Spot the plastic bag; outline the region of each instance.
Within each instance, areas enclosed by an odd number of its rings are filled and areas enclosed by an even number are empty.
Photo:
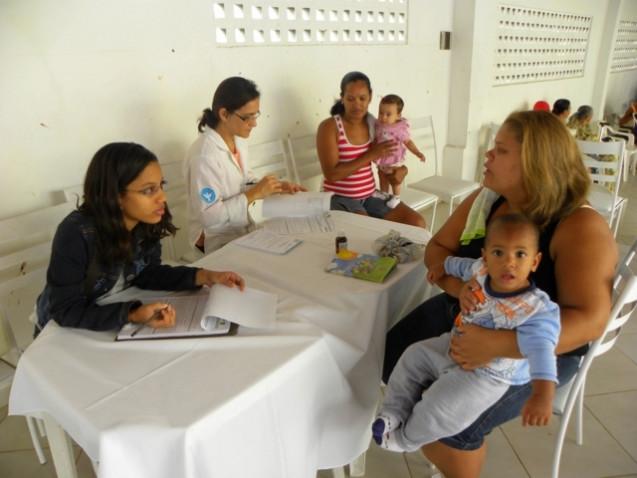
[[[378,238],[374,241],[373,248],[375,254],[383,257],[387,256],[396,258],[399,264],[412,261],[422,257],[424,248],[424,245],[415,243],[404,237],[400,236],[400,232],[390,229],[389,233]]]

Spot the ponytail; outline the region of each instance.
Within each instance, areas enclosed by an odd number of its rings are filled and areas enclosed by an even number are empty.
[[[203,132],[205,125],[213,129],[218,125],[219,119],[210,108],[203,109],[202,115],[199,119],[198,126],[198,131]]]

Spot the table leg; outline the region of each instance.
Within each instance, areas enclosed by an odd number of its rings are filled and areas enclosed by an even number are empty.
[[[366,463],[366,452],[364,452],[351,462],[349,466],[350,476],[353,477],[361,477],[365,475]]]
[[[77,471],[73,454],[73,449],[71,441],[64,429],[48,414],[43,414],[43,418],[44,422],[56,473],[58,478],[78,478]]]

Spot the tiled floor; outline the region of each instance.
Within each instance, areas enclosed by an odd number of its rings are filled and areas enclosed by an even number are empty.
[[[637,478],[637,320],[633,320],[624,330],[616,347],[593,363],[586,386],[584,429],[584,446],[578,447],[574,442],[572,434],[567,435],[562,457],[561,478]],[[488,440],[488,457],[482,476],[489,478],[544,478],[549,476],[552,453],[558,421],[554,420],[548,428],[523,429],[517,419],[492,432]],[[47,465],[39,465],[32,449],[24,417],[6,417],[7,407],[0,409],[0,478],[36,478],[55,477],[50,457]],[[401,454],[386,452],[373,445],[367,453],[366,478],[424,478],[430,476],[429,468],[419,453]],[[634,211],[637,203],[637,176],[622,186],[621,194],[629,197],[630,201],[618,234],[618,243],[624,248],[637,238],[637,215]],[[80,449],[76,449],[79,477],[86,478],[95,476],[90,463]],[[446,212],[446,204],[438,208],[437,225],[443,224]],[[317,477],[328,478],[332,473],[322,470]]]

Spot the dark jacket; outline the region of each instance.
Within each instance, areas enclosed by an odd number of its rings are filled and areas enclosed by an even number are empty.
[[[51,258],[47,273],[47,283],[37,302],[38,327],[42,328],[50,320],[55,320],[59,325],[96,330],[111,330],[119,328],[128,321],[128,314],[130,310],[140,305],[139,301],[120,302],[101,306],[96,304],[97,299],[113,288],[123,268],[126,286],[136,286],[143,289],[166,290],[181,290],[198,288],[195,284],[195,276],[198,269],[184,266],[174,267],[161,264],[161,246],[159,240],[143,245],[133,229],[134,247],[132,262],[107,268],[101,265],[96,257],[96,230],[92,218],[77,211],[73,211],[59,225],[53,240]]]

